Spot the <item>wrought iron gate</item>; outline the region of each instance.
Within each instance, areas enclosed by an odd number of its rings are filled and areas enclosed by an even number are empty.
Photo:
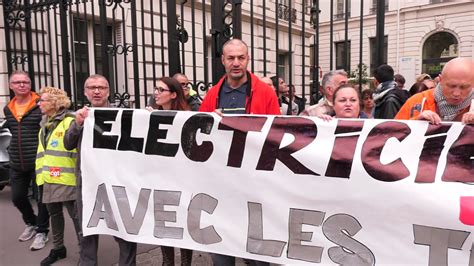
[[[170,76],[179,72],[187,74],[194,89],[202,95],[224,72],[220,59],[222,45],[229,38],[242,38],[248,42],[251,57],[250,70],[261,76],[284,75],[288,84],[298,84],[301,96],[317,95],[310,100],[317,99],[319,82],[318,67],[319,63],[318,0],[287,1],[243,0],[152,0],[3,0],[3,6],[8,73],[17,68],[29,71],[32,81],[32,88],[38,89],[45,85],[63,88],[71,97],[74,109],[83,106],[86,100],[83,94],[84,81],[90,74],[99,73],[108,78],[112,91],[110,100],[117,106],[138,108],[143,107],[157,79],[162,76]],[[289,66],[284,72],[280,69],[282,62]],[[241,5],[247,5],[244,17]],[[242,29],[243,19],[248,27]],[[331,69],[332,65],[332,48],[331,44]]]

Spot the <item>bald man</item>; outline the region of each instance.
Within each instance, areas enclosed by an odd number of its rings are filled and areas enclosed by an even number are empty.
[[[252,73],[247,70],[247,66],[250,58],[247,44],[241,40],[237,39],[233,39],[226,42],[223,46],[223,54],[221,58],[222,63],[225,67],[226,73],[217,84],[212,87],[206,95],[200,108],[200,112],[215,112],[221,115],[230,114],[257,114],[280,115],[280,111],[277,97],[273,89]],[[216,254],[211,254],[215,266],[222,266],[235,265],[235,258],[231,256]],[[270,263],[251,260],[249,265],[268,266]]]
[[[471,106],[473,100],[474,76],[474,60],[466,58],[454,58],[445,65],[440,76],[440,82],[436,88],[424,91],[413,96],[404,104],[394,119],[403,119],[426,120],[433,124],[438,124],[442,121],[459,121],[465,124],[474,124],[474,110]]]
[[[247,44],[241,40],[237,39],[233,39],[228,41],[223,45],[221,61],[224,66],[226,73],[220,80],[220,81],[209,90],[204,99],[199,110],[202,112],[215,112],[225,114],[258,114],[279,115],[280,111],[277,97],[273,89],[262,81],[252,73],[247,70],[247,66],[249,62],[250,58]]]
[[[186,100],[188,104],[192,111],[198,111],[200,107],[201,103],[200,99],[197,95],[196,91],[193,90],[192,86],[189,82],[189,81],[188,77],[184,74],[180,73],[176,73],[173,77],[175,79],[179,82],[182,87],[184,94]]]

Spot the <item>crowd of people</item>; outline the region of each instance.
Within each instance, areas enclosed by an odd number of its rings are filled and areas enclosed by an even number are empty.
[[[439,83],[426,75],[421,75],[417,80],[415,89],[406,89],[404,77],[395,73],[390,65],[381,65],[374,72],[374,89],[360,89],[350,84],[347,73],[342,70],[330,71],[323,76],[321,83],[322,99],[316,104],[306,107],[305,99],[295,96],[294,86],[288,86],[281,77],[258,77],[246,69],[250,59],[247,46],[242,40],[234,39],[223,45],[222,62],[227,73],[207,93],[202,102],[190,86],[188,78],[183,74],[160,78],[155,85],[153,94],[148,101],[147,111],[165,110],[214,112],[220,115],[235,114],[290,115],[315,116],[327,122],[335,118],[347,118],[402,119],[425,120],[436,125],[442,121],[459,121],[465,124],[474,124],[473,92],[474,88],[474,60],[465,58],[455,58],[447,63],[439,76]],[[48,256],[41,261],[41,265],[50,265],[68,255],[64,242],[64,205],[74,225],[80,249],[79,265],[98,265],[99,235],[82,236],[82,203],[81,188],[82,180],[80,158],[83,125],[91,107],[109,108],[109,84],[106,78],[96,74],[87,78],[84,85],[84,93],[90,104],[74,113],[69,111],[70,101],[63,89],[44,87],[37,93],[31,91],[31,81],[27,72],[14,71],[9,78],[9,85],[15,96],[4,109],[6,121],[3,127],[11,130],[12,138],[9,150],[12,202],[21,214],[25,228],[17,240],[26,242],[34,238],[30,250],[43,249],[47,243],[50,225],[52,234],[53,246]],[[119,247],[119,265],[136,265],[137,244],[115,237]],[[214,265],[235,265],[235,257],[211,253]],[[163,265],[174,265],[174,248],[162,246]],[[181,265],[192,265],[192,250],[181,249]],[[31,182],[36,193],[38,212],[34,212],[28,196],[28,192]],[[270,265],[266,262],[248,260],[250,265]]]

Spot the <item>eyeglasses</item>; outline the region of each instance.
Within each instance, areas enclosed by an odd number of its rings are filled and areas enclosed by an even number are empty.
[[[101,92],[103,92],[109,89],[108,87],[104,86],[88,86],[87,89],[92,91],[99,90]]]
[[[31,83],[30,81],[13,81],[10,83],[16,85],[23,84],[27,85]]]
[[[171,91],[168,89],[166,89],[162,87],[155,87],[154,89],[156,93],[163,93],[165,91]]]

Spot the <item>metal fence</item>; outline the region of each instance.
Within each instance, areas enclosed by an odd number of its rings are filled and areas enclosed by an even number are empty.
[[[222,45],[231,38],[243,38],[248,44],[251,57],[250,70],[261,76],[276,75],[284,77],[289,84],[296,84],[298,93],[305,97],[309,97],[312,104],[318,97],[320,75],[318,70],[319,60],[319,0],[287,1],[243,0],[180,0],[156,1],[135,0],[88,0],[3,0],[3,5],[8,74],[17,68],[30,72],[33,88],[38,89],[45,85],[63,88],[71,98],[75,109],[87,103],[83,91],[84,80],[92,73],[103,74],[109,81],[112,92],[111,100],[116,106],[140,108],[144,106],[157,79],[162,76],[171,76],[178,72],[187,74],[194,89],[201,95],[225,73],[221,61]],[[331,7],[331,26],[335,16]],[[363,20],[361,16],[360,30],[362,36]],[[333,58],[333,50],[331,45],[331,70]],[[350,67],[346,61],[344,67]],[[350,14],[346,7],[345,13]],[[349,15],[341,17],[348,19]]]

